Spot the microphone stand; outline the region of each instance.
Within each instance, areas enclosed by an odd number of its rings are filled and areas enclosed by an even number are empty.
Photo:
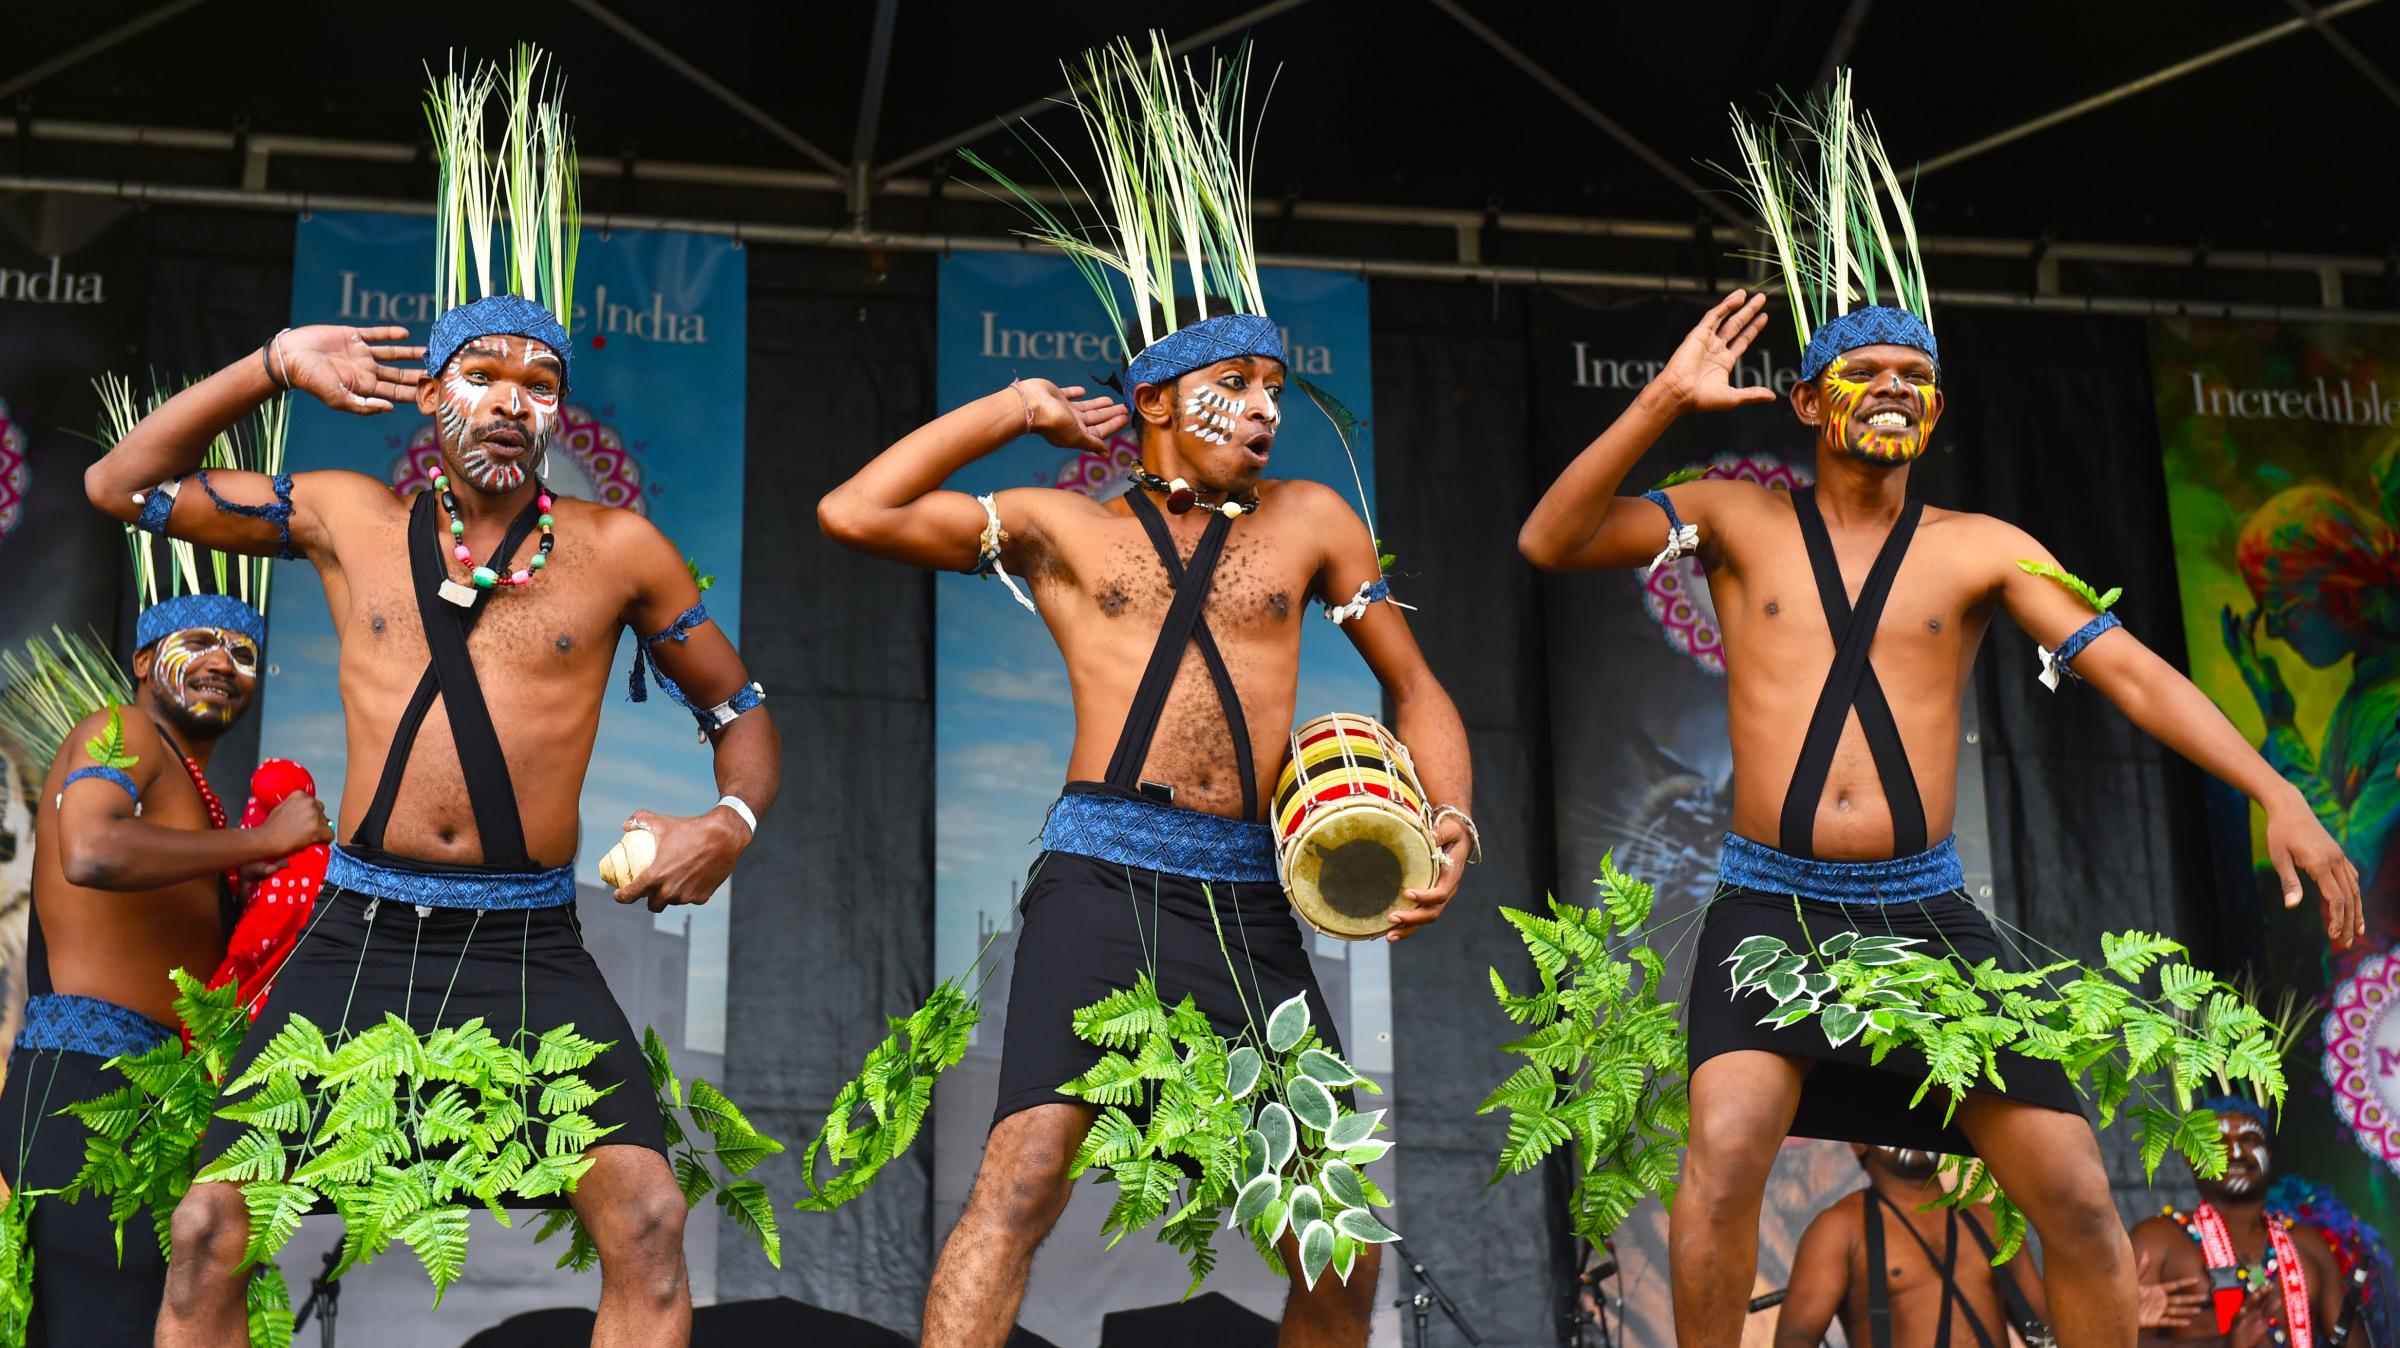
[[[1451,1299],[1441,1288],[1425,1264],[1408,1252],[1402,1242],[1394,1241],[1391,1246],[1420,1287],[1394,1303],[1395,1307],[1409,1309],[1412,1314],[1413,1334],[1412,1341],[1417,1348],[1424,1348],[1432,1309],[1438,1307],[1471,1345],[1480,1345],[1482,1340]]]
[[[341,1283],[330,1276],[341,1258],[342,1243],[338,1238],[335,1245],[325,1254],[320,1274],[311,1279],[309,1294],[294,1315],[293,1330],[295,1335],[307,1322],[313,1312],[318,1313],[320,1324],[320,1343],[323,1348],[335,1348]]]

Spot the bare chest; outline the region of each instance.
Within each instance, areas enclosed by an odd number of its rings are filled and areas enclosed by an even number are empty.
[[[1152,638],[1165,622],[1177,587],[1162,556],[1136,521],[1124,520],[1104,526],[1059,552],[1058,567],[1066,600],[1086,626]],[[1313,571],[1291,539],[1259,522],[1236,521],[1215,566],[1203,612],[1211,631],[1222,640],[1270,640],[1294,633],[1310,587]],[[1187,573],[1201,532],[1191,527],[1176,538],[1179,568]]]
[[[468,652],[487,688],[496,680],[538,683],[589,678],[604,673],[613,658],[624,607],[620,584],[605,568],[600,550],[562,532],[548,567],[526,586],[501,586],[487,598],[468,635]],[[425,610],[447,616],[452,606],[437,594],[421,596],[406,556],[403,532],[396,527],[374,548],[345,549],[341,593],[329,586],[329,602],[340,639],[343,674],[414,680],[431,657],[425,634]]]

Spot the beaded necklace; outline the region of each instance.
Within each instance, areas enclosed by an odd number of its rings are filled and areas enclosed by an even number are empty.
[[[180,759],[198,795],[213,829],[222,830],[229,826],[229,819],[221,801],[212,789],[201,766],[190,755],[182,753],[175,740],[167,734],[165,728],[154,721],[154,725],[163,741]],[[238,870],[228,869],[222,876],[224,882],[238,894],[240,884]]]
[[[1180,476],[1170,481],[1143,469],[1135,469],[1130,475],[1139,488],[1165,496],[1164,506],[1170,514],[1181,516],[1199,505],[1199,492]],[[1229,498],[1204,508],[1223,514],[1229,519],[1237,519],[1260,508],[1260,496],[1254,491],[1244,498]]]
[[[448,530],[453,539],[452,553],[457,560],[472,567],[471,578],[474,589],[490,590],[500,585],[524,585],[530,583],[533,573],[544,569],[555,544],[553,500],[545,485],[536,480],[537,505],[541,513],[536,522],[542,533],[538,549],[526,566],[503,576],[497,567],[504,559],[496,552],[486,565],[473,566],[471,553],[463,539],[466,528],[446,474],[437,474],[433,482],[438,498],[448,518]],[[452,594],[455,582],[445,580],[442,592],[443,597],[462,604],[474,602],[471,593],[462,600]]]

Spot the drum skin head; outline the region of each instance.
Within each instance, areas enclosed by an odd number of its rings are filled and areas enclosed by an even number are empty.
[[[1284,856],[1284,886],[1295,908],[1317,931],[1342,940],[1375,939],[1391,929],[1390,911],[1407,903],[1403,890],[1431,886],[1434,871],[1431,846],[1420,825],[1402,810],[1379,798],[1366,797],[1314,814]]]

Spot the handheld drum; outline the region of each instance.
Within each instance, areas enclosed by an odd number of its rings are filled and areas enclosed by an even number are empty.
[[[1406,747],[1385,727],[1368,716],[1334,713],[1305,722],[1291,735],[1292,753],[1280,776],[1273,799],[1281,881],[1295,909],[1315,930],[1340,939],[1369,940],[1390,930],[1390,912],[1405,903],[1403,891],[1433,883],[1435,848],[1425,795]]]

